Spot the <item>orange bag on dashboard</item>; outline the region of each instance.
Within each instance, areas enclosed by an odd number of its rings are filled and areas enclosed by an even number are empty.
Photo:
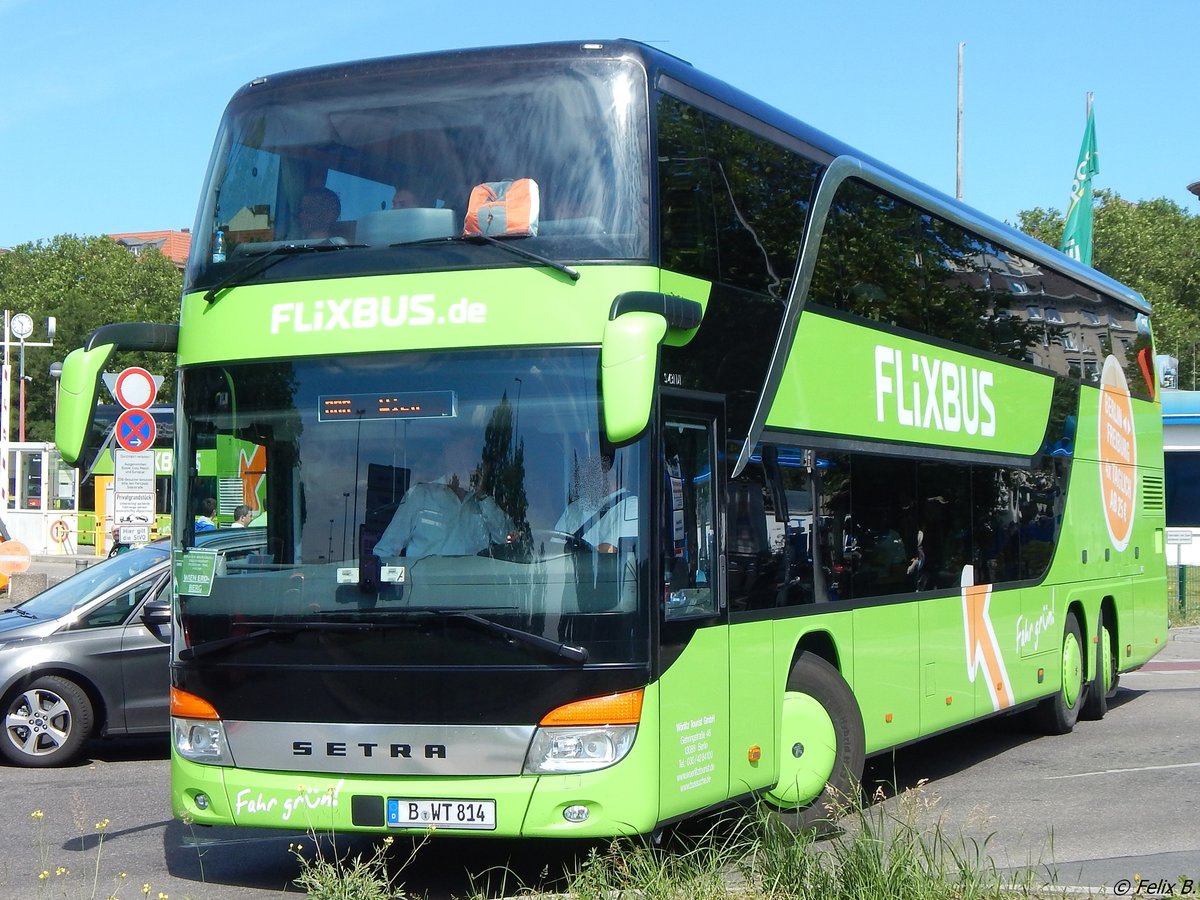
[[[471,191],[463,231],[465,236],[519,237],[517,236],[537,236],[540,201],[538,185],[531,177],[512,180],[479,184]]]

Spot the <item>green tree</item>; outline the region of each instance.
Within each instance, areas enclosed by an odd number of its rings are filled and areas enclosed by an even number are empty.
[[[1097,191],[1094,224],[1094,267],[1141,292],[1151,304],[1157,353],[1174,356],[1180,361],[1180,386],[1189,389],[1200,387],[1200,373],[1197,369],[1197,352],[1200,347],[1200,219],[1165,197],[1132,204],[1112,191]],[[1019,213],[1018,226],[1029,235],[1057,248],[1064,227],[1063,215],[1058,210],[1036,208]]]
[[[172,262],[152,247],[137,255],[105,236],[81,237],[62,234],[49,241],[22,245],[0,256],[0,304],[8,311],[29,313],[37,325],[32,341],[44,340],[46,317],[55,316],[58,330],[53,348],[29,348],[25,351],[26,393],[26,440],[53,441],[53,407],[55,386],[48,373],[51,362],[62,360],[68,352],[83,345],[88,335],[100,325],[123,321],[177,322],[183,276]],[[141,365],[156,373],[169,375],[170,364],[143,354],[118,354],[108,369],[115,372],[128,365]],[[16,378],[19,352],[14,345],[11,356],[14,379],[11,434],[14,440],[18,432]],[[163,386],[169,394],[173,381],[168,377]]]

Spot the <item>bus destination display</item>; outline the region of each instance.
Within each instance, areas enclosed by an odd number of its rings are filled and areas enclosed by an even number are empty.
[[[454,391],[428,391],[426,392],[368,393],[325,395],[319,397],[319,411],[318,420],[323,422],[450,417],[456,416],[456,396]]]

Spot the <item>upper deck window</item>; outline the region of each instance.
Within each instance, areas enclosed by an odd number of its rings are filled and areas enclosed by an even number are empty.
[[[516,238],[522,248],[556,260],[644,260],[649,257],[645,72],[628,60],[568,59],[513,66],[509,60],[471,62],[450,55],[433,60],[419,58],[285,77],[245,89],[226,110],[214,154],[188,269],[189,289],[223,279],[238,265],[283,244],[347,248],[354,252],[294,254],[281,265],[266,266],[256,278],[285,280],[332,275],[529,264],[490,245],[461,243],[469,197],[476,185],[529,178],[537,184],[539,202],[532,236]],[[224,251],[213,246],[217,231],[223,232]]]

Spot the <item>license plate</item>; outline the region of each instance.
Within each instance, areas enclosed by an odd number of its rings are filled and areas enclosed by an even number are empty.
[[[387,798],[387,826],[401,828],[447,828],[481,830],[496,830],[495,802],[490,800],[433,799]]]

